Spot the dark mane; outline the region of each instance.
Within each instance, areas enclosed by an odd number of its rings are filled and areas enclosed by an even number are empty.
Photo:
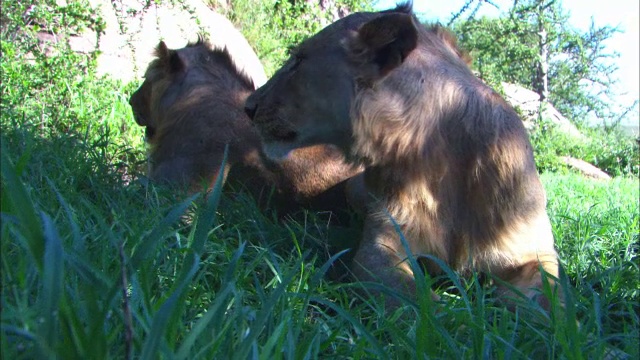
[[[204,34],[200,33],[196,42],[189,42],[186,47],[204,47],[217,63],[223,66],[238,77],[248,88],[255,89],[255,85],[253,79],[244,72],[240,70],[236,63],[236,62],[226,46],[223,48],[214,47],[206,38]]]
[[[472,62],[472,58],[470,54],[466,50],[459,47],[458,44],[458,40],[455,34],[450,30],[444,26],[439,23],[427,25],[425,27],[427,31],[432,33],[442,40],[444,44],[448,46],[454,53],[468,65],[470,66]]]
[[[205,34],[201,33],[198,33],[197,36],[197,40],[195,43],[191,42],[190,41],[187,45],[187,47],[192,47],[205,46],[210,49],[211,47],[210,43],[206,39],[206,38]]]
[[[396,8],[383,11],[381,13],[398,13],[412,14],[413,12],[413,2],[412,0],[408,0],[408,1],[402,3],[396,4]]]

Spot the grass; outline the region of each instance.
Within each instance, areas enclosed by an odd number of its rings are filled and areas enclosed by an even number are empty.
[[[324,253],[329,231],[311,215],[306,223],[277,223],[270,214],[261,214],[247,195],[223,194],[218,205],[213,197],[176,201],[174,195],[137,180],[125,186],[118,171],[81,152],[62,151],[75,139],[61,138],[50,142],[34,142],[27,158],[21,158],[9,146],[3,150],[2,217],[2,351],[9,359],[56,356],[67,358],[141,357],[190,358],[293,358],[320,357],[411,358],[422,355],[432,358],[464,357],[517,358],[538,357],[599,358],[609,346],[638,356],[638,238],[637,179],[619,178],[606,183],[587,180],[575,175],[544,174],[556,239],[569,283],[568,290],[582,327],[580,332],[571,331],[571,315],[559,312],[548,321],[534,305],[525,305],[515,314],[494,303],[490,289],[480,287],[475,280],[461,280],[444,305],[412,304],[387,317],[380,303],[361,294],[359,286],[327,280],[325,274],[336,261]],[[16,132],[3,130],[3,144],[13,145]],[[81,173],[88,168],[96,169],[89,177]],[[78,182],[89,182],[84,189]]]
[[[357,229],[332,229],[318,214],[302,214],[294,220],[279,222],[274,214],[260,212],[249,195],[226,190],[218,195],[186,197],[144,181],[145,152],[141,128],[134,123],[126,100],[135,87],[94,78],[89,65],[79,68],[75,58],[63,56],[26,62],[21,60],[22,44],[32,44],[28,34],[16,41],[2,41],[1,165],[0,232],[1,286],[0,343],[3,359],[54,358],[117,358],[260,359],[283,358],[485,358],[508,359],[535,358],[600,359],[613,348],[624,352],[631,358],[639,358],[640,299],[638,177],[618,177],[608,182],[591,181],[574,174],[542,174],[549,200],[549,211],[564,271],[561,277],[567,298],[567,312],[556,309],[549,317],[533,304],[525,303],[512,313],[497,303],[491,288],[481,286],[475,277],[463,280],[450,273],[439,290],[444,303],[434,305],[427,295],[390,314],[382,302],[365,294],[370,285],[331,280],[344,272],[338,260],[349,253],[328,252],[329,245],[357,236]],[[1,6],[24,6],[20,2],[6,0]],[[426,285],[442,282],[426,277]]]

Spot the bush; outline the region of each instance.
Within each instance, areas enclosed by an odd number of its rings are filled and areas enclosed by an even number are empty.
[[[247,39],[254,47],[265,68],[266,75],[270,76],[277,70],[288,56],[290,49],[331,22],[331,14],[322,10],[316,1],[311,2],[298,0],[263,0],[259,1],[245,0],[232,0],[229,12],[226,15],[240,30]],[[367,0],[338,0],[333,4],[356,11],[360,11],[372,8]]]
[[[638,140],[623,133],[618,129],[591,128],[583,129],[584,137],[580,138],[563,132],[550,122],[543,121],[535,127],[530,136],[539,172],[566,172],[566,165],[560,160],[560,156],[569,156],[589,162],[612,176],[640,176],[640,157]]]
[[[585,132],[589,139],[583,147],[579,147],[574,151],[575,156],[593,164],[608,173],[614,176],[623,175],[631,175],[640,176],[640,160],[639,139],[635,139],[616,128],[610,130],[606,130],[602,128],[592,128]]]
[[[95,73],[95,54],[86,55],[73,52],[64,38],[90,28],[99,34],[105,26],[101,19],[94,19],[92,10],[85,1],[72,2],[67,6],[59,6],[50,0],[41,0],[34,2],[23,2],[15,0],[2,1],[3,26],[0,45],[3,57],[0,67],[2,71],[0,121],[3,137],[11,137],[14,132],[26,131],[37,138],[50,139],[66,136],[84,144],[104,143],[104,155],[109,163],[136,164],[143,148],[142,130],[132,119],[128,103],[128,93],[134,88],[108,79],[97,79]],[[54,34],[60,41],[44,46],[38,41],[37,34],[40,30]]]

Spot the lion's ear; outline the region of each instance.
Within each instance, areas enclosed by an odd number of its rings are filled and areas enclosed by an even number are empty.
[[[182,71],[186,66],[183,60],[178,52],[174,50],[169,49],[164,42],[165,41],[160,41],[156,49],[156,55],[160,60],[163,65],[164,69],[169,73],[176,73]]]
[[[351,58],[357,62],[361,63],[367,63],[377,66],[379,76],[382,77],[403,63],[405,59],[417,46],[418,32],[412,16],[408,14],[391,13],[377,18],[368,22],[361,26],[359,30],[348,39],[346,43],[347,50]]]
[[[439,25],[435,25],[432,30],[444,43],[450,51],[451,51],[458,57],[468,66],[472,65],[473,60],[470,54],[466,51],[457,46],[457,38],[452,32],[445,28]]]

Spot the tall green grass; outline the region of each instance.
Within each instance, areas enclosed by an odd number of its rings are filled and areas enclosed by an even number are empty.
[[[260,213],[243,193],[236,201],[224,194],[218,207],[214,200],[188,198],[174,205],[171,194],[136,183],[110,187],[108,183],[97,184],[94,193],[113,202],[98,201],[60,186],[54,181],[46,182],[53,197],[35,192],[29,181],[36,171],[53,172],[57,166],[27,161],[23,175],[18,177],[10,155],[3,155],[2,254],[2,351],[9,359],[51,356],[88,358],[125,357],[210,358],[335,357],[398,358],[427,356],[431,358],[469,357],[528,358],[550,357],[599,358],[611,347],[637,357],[638,315],[637,219],[635,179],[621,179],[611,183],[595,183],[576,176],[545,175],[554,227],[568,282],[566,291],[574,304],[582,330],[571,330],[572,317],[560,311],[550,319],[532,304],[525,304],[515,313],[505,310],[478,281],[453,278],[443,304],[417,304],[410,302],[397,312],[385,315],[384,304],[366,296],[358,285],[329,281],[324,275],[336,261],[324,254],[322,243],[329,240],[313,226],[278,223]],[[607,244],[588,242],[584,238],[594,238]],[[610,193],[625,195],[612,199]],[[113,184],[121,180],[114,174]],[[579,209],[570,209],[577,202]]]
[[[77,57],[64,51],[49,61],[36,52],[33,62],[24,62],[24,53],[34,51],[32,35],[23,32],[19,41],[12,41],[3,33],[0,123],[1,155],[0,242],[1,278],[0,348],[4,359],[56,358],[180,358],[187,359],[356,358],[566,358],[570,359],[601,358],[614,348],[638,359],[639,297],[638,177],[621,177],[602,183],[570,174],[544,174],[551,217],[564,272],[561,278],[569,306],[566,312],[557,308],[549,315],[526,300],[514,313],[505,309],[475,275],[465,280],[449,272],[442,280],[425,277],[419,301],[401,299],[406,306],[390,312],[378,298],[367,295],[376,286],[332,280],[346,272],[339,261],[349,255],[329,248],[337,242],[357,239],[358,229],[329,229],[321,216],[307,212],[294,220],[279,221],[274,214],[261,212],[248,194],[230,192],[189,196],[151,185],[144,180],[144,148],[141,129],[134,123],[126,100],[135,87],[95,78],[90,67],[79,66]],[[432,284],[444,300],[434,305],[427,294]],[[9,0],[2,2],[3,15],[24,4]],[[21,13],[16,11],[10,21],[19,21]]]

